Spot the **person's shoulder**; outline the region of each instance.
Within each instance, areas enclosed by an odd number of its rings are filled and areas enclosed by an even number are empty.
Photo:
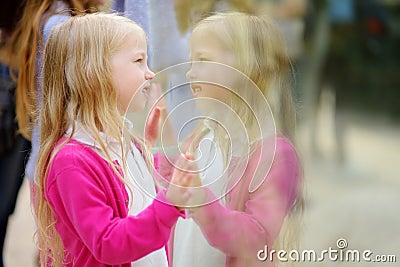
[[[281,161],[285,161],[298,162],[298,154],[295,146],[291,140],[281,135],[275,135],[277,136],[262,139],[261,141],[257,143],[257,146],[255,150],[255,155],[259,155],[262,150],[262,158],[267,158],[271,160],[273,158],[273,162]]]
[[[74,139],[69,139],[63,136],[56,144],[53,150],[53,156],[50,162],[46,184],[48,193],[53,190],[62,190],[65,192],[69,192],[75,188],[78,184],[83,187],[101,183],[106,180],[111,179],[112,175],[112,170],[106,160],[101,157],[98,153],[89,146]]]
[[[281,135],[274,135],[261,139],[256,143],[248,161],[248,169],[249,167],[248,177],[250,181],[249,188],[249,192],[254,192],[260,188],[261,186],[265,188],[269,186],[269,184],[274,183],[278,184],[282,188],[289,188],[290,183],[297,184],[296,180],[300,177],[299,175],[301,166],[298,158],[296,149],[293,143],[287,138]]]
[[[57,169],[77,168],[81,168],[82,166],[93,165],[99,165],[104,161],[99,154],[98,154],[89,147],[88,146],[73,139],[67,139],[64,137],[59,140],[59,141],[55,147],[54,152],[54,158],[52,164],[54,166],[59,168]]]
[[[296,149],[294,145],[288,138],[281,136],[277,136],[276,141],[276,145],[275,154],[281,157],[288,159],[296,160],[297,162],[297,153]]]

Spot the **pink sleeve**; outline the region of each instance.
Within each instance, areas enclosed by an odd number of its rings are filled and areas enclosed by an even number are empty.
[[[299,180],[299,170],[298,161],[294,149],[287,143],[283,143],[278,149],[276,153],[273,165],[265,180],[262,184],[255,192],[251,193],[246,192],[248,196],[244,204],[244,211],[239,211],[230,209],[220,204],[220,202],[214,202],[198,209],[192,214],[193,218],[200,227],[204,235],[210,244],[231,257],[253,257],[258,250],[264,248],[265,245],[271,246],[276,238],[281,228],[284,219],[291,207],[297,195]],[[209,199],[215,199],[211,192],[207,190]],[[241,179],[249,179],[245,177]],[[243,190],[247,190],[246,186]]]
[[[130,216],[123,218],[115,215],[115,208],[110,206],[103,188],[99,184],[97,180],[91,178],[93,173],[86,172],[77,167],[70,167],[58,173],[53,181],[48,187],[47,196],[59,218],[64,224],[58,227],[57,231],[73,231],[98,261],[107,264],[119,264],[134,261],[166,245],[170,235],[171,229],[181,214],[175,207],[168,204],[164,190],[158,193],[157,198],[144,210],[136,216]],[[68,226],[73,228],[65,230]]]

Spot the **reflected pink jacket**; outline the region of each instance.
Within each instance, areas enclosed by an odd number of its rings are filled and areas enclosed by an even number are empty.
[[[265,180],[255,192],[249,193],[249,185],[259,160],[260,148],[251,155],[243,176],[239,182],[225,198],[228,203],[224,206],[217,201],[200,208],[191,215],[202,231],[209,244],[226,254],[226,267],[274,266],[269,260],[262,262],[257,259],[257,252],[267,246],[271,248],[280,231],[284,219],[292,207],[297,197],[300,186],[301,176],[299,163],[295,149],[288,140],[282,137],[276,137],[276,150],[274,160]],[[173,248],[173,233],[168,246],[169,261],[172,262]],[[261,158],[260,164],[269,164],[270,160]],[[207,195],[211,199],[216,199],[209,190]]]
[[[128,216],[128,195],[124,185],[105,160],[89,147],[77,141],[72,139],[58,152],[51,164],[46,185],[45,195],[56,215],[56,228],[60,235],[67,253],[68,262],[65,266],[93,267],[102,266],[121,266],[130,267],[132,262],[166,245],[171,233],[171,229],[178,219],[183,213],[179,212],[174,206],[169,205],[165,195],[165,191],[160,191],[152,204],[136,216]],[[64,137],[60,142],[66,141]]]

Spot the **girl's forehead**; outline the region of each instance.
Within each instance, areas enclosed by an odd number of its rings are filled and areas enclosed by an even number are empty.
[[[195,36],[199,36],[204,35],[211,32],[213,32],[216,30],[212,30],[210,26],[206,24],[207,25],[200,25],[195,28],[192,32],[191,37],[192,35],[192,39]]]
[[[131,23],[133,24],[128,24],[126,27],[126,31],[129,31],[130,33],[135,35],[138,36],[138,40],[140,38],[142,38],[146,39],[146,35],[144,31],[141,27],[136,24]]]
[[[227,33],[223,27],[222,25],[215,25],[211,23],[205,23],[207,24],[197,26],[192,32],[190,39],[191,41],[195,40],[195,42],[199,41],[199,40],[207,42],[208,41],[217,41],[221,43],[221,45],[230,46],[230,39]],[[219,24],[221,23],[216,23]]]
[[[192,47],[194,45],[200,44],[203,45],[208,43],[210,41],[215,40],[215,38],[217,34],[215,31],[207,27],[202,26],[195,29],[192,33],[190,39]]]
[[[131,27],[128,29],[126,29],[126,39],[124,43],[129,42],[132,44],[132,43],[136,43],[139,46],[147,45],[147,40],[145,32],[138,26],[134,25],[133,26],[135,27]]]
[[[201,47],[210,49],[212,48],[220,50],[231,50],[231,46],[229,41],[227,39],[225,34],[215,30],[214,28],[206,27],[200,27],[202,28],[198,28],[194,31],[192,33],[190,40],[190,45],[191,49],[196,48],[196,49],[203,48]]]
[[[198,33],[213,32],[219,34],[223,34],[226,30],[226,24],[221,21],[205,21],[207,22],[202,22],[193,28],[192,34]]]

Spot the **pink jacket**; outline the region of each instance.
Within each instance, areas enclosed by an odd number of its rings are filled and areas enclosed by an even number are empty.
[[[262,262],[257,259],[257,252],[267,246],[271,248],[280,231],[284,219],[295,202],[298,193],[301,178],[299,162],[295,150],[288,140],[282,137],[277,137],[275,157],[271,168],[265,180],[256,191],[250,194],[248,188],[260,156],[260,148],[251,155],[243,176],[239,182],[225,198],[228,203],[224,206],[217,201],[198,209],[191,216],[200,227],[209,244],[226,254],[226,266],[232,267],[267,266],[274,266],[269,260]],[[173,247],[173,234],[169,243],[169,259],[172,263]],[[207,195],[211,199],[216,199],[209,190]],[[262,158],[259,164],[263,164]]]
[[[60,235],[67,253],[68,262],[65,266],[93,267],[102,266],[131,266],[130,262],[138,259],[166,245],[170,235],[172,227],[183,213],[179,212],[174,206],[168,205],[164,190],[158,193],[157,197],[152,204],[136,216],[128,216],[128,195],[124,185],[110,167],[108,163],[89,147],[72,139],[58,152],[51,164],[47,181],[45,196],[54,210],[56,219],[56,228]],[[64,137],[60,142],[66,141]]]

